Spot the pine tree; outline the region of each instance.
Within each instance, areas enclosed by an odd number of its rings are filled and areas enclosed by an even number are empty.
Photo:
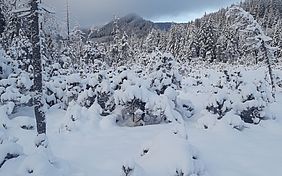
[[[78,26],[75,26],[73,30],[70,35],[70,39],[71,39],[69,43],[70,51],[69,50],[70,57],[72,61],[72,66],[73,64],[74,68],[81,67],[83,64],[83,50],[84,42],[83,42],[85,34],[82,32]]]
[[[200,37],[200,43],[201,47],[200,52],[200,56],[204,59],[210,61],[208,62],[213,62],[216,58],[215,52],[216,50],[216,46],[215,46],[217,38],[216,37],[216,30],[210,18],[208,21],[204,22],[205,23],[201,26]]]
[[[240,59],[239,41],[238,30],[233,30],[229,28],[227,30],[225,34],[225,38],[224,39],[226,44],[226,48],[223,48],[225,49],[221,51],[224,55],[223,61],[225,62],[230,61],[228,62],[234,63],[234,61]]]
[[[274,54],[278,57],[282,57],[282,19],[281,19],[279,20],[278,21],[276,25],[275,24],[273,31],[274,29],[273,35],[272,46],[276,46],[277,48],[277,52]]]
[[[85,45],[83,46],[82,51],[83,59],[82,57],[83,64],[90,65],[88,64],[93,64],[95,58],[96,50],[95,46],[94,45],[91,41],[87,41]]]
[[[184,26],[182,25],[175,25],[177,24],[173,25],[169,32],[168,37],[167,47],[167,51],[173,54],[173,56],[177,58],[178,59],[183,59],[186,55],[183,49],[185,45],[186,41],[185,38],[187,34],[184,32],[186,32]]]
[[[273,71],[272,70],[273,64],[276,59],[274,54],[276,49],[270,46],[269,43],[271,43],[272,39],[265,34],[261,27],[251,14],[245,11],[242,8],[235,6],[229,10],[228,15],[229,19],[233,20],[233,25],[236,29],[240,29],[241,33],[239,34],[247,40],[245,40],[244,49],[248,52],[257,54],[256,55],[256,61],[254,62],[262,61],[266,63],[270,80],[270,83],[272,87],[272,92],[274,99],[275,97],[275,88]]]
[[[1,6],[0,9],[0,38],[1,36],[4,31],[6,24],[4,16],[2,10]]]
[[[133,52],[128,40],[128,37],[125,31],[124,32],[120,42],[119,48],[120,52],[119,50],[120,55],[119,57],[120,59],[118,63],[120,63],[117,65],[123,65],[130,60],[133,56]]]
[[[111,34],[112,36],[113,41],[110,43],[109,54],[110,60],[109,62],[110,66],[117,66],[119,62],[120,58],[119,59],[120,53],[119,46],[121,39],[121,32],[118,23],[119,19],[118,17],[114,17],[113,26],[113,30]]]
[[[13,38],[13,40],[10,47],[9,48],[9,53],[11,58],[13,58],[13,60],[17,61],[19,69],[24,71],[29,72],[30,64],[31,66],[32,56],[32,46],[30,40],[24,33],[21,29],[19,32],[19,34],[17,37]]]
[[[3,17],[5,24],[5,30],[2,31],[2,39],[0,42],[1,43],[3,48],[7,50],[11,45],[11,44],[15,37],[16,37],[19,35],[19,31],[21,27],[20,19],[17,16],[17,14],[13,13],[13,9],[14,11],[16,8],[15,1],[14,3],[11,1],[8,0],[3,2],[1,1],[0,0],[0,5]],[[1,17],[0,19],[1,21]],[[23,27],[22,28],[23,30]]]
[[[201,49],[200,42],[200,32],[198,28],[194,27],[193,27],[192,31],[192,35],[190,44],[189,49],[189,57],[192,58],[196,58],[200,57],[200,47]]]
[[[161,40],[160,35],[160,31],[156,30],[158,29],[153,28],[148,35],[146,39],[144,44],[145,52],[151,53],[159,50],[160,40]]]

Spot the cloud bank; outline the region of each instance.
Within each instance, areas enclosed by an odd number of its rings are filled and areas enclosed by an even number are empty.
[[[199,16],[204,11],[209,11],[221,8],[231,4],[240,1],[238,0],[69,0],[71,15],[73,23],[78,23],[82,26],[89,26],[93,25],[102,24],[108,21],[115,15],[122,16],[129,13],[136,13],[147,19],[162,19],[163,16],[168,17],[170,16],[175,17],[179,16],[183,19],[186,17],[182,15],[187,14],[187,21],[192,20],[188,18],[189,14],[194,14],[200,13]],[[64,19],[66,11],[66,0],[45,0],[45,3],[55,8],[59,17]]]

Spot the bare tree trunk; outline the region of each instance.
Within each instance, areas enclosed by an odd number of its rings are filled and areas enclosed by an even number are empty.
[[[67,34],[68,36],[67,35],[68,39],[67,37],[69,43],[70,40],[70,21],[69,17],[70,19],[69,12],[69,4],[68,0],[66,0],[67,6]]]
[[[266,62],[268,69],[268,71],[271,83],[272,89],[272,95],[275,100],[275,85],[273,76],[273,72],[271,64],[271,58],[268,53],[269,52],[264,41],[262,41],[262,47],[264,55],[265,60],[266,58]]]
[[[43,95],[42,72],[41,53],[40,40],[40,36],[39,17],[38,0],[31,0],[31,26],[32,48],[33,52],[32,56],[32,60],[34,79],[34,87],[35,95],[33,99],[34,104],[34,108],[37,126],[37,133],[40,134],[46,134],[46,127],[45,114],[43,108],[43,104],[42,99]]]

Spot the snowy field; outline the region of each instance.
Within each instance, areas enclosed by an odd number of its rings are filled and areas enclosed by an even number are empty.
[[[182,88],[176,90],[176,96],[182,100],[189,100],[193,111],[187,119],[182,111],[182,118],[172,122],[155,125],[128,127],[116,123],[118,110],[107,116],[100,116],[100,110],[95,104],[89,108],[74,105],[71,109],[63,110],[54,105],[47,112],[47,134],[52,155],[41,156],[34,145],[36,133],[32,108],[24,107],[19,108],[11,115],[8,105],[1,106],[1,122],[7,126],[1,129],[0,161],[4,159],[7,152],[20,154],[15,158],[6,160],[0,169],[0,176],[49,175],[56,175],[91,176],[95,175],[104,176],[123,175],[142,176],[172,176],[176,175],[199,176],[264,176],[268,175],[279,176],[282,172],[282,155],[281,151],[282,143],[282,90],[278,83],[282,74],[279,68],[274,71],[277,76],[276,100],[271,100],[271,96],[267,92],[271,89],[266,86],[258,97],[252,87],[256,83],[265,79],[265,68],[250,69],[234,68],[233,72],[239,69],[243,74],[238,77],[232,77],[235,81],[223,82],[225,74],[214,69],[190,72],[187,77],[181,78]],[[240,96],[244,97],[244,94],[253,94],[255,102],[250,103],[249,107],[264,104],[261,114],[268,118],[253,119],[253,123],[245,123],[236,112],[245,105],[236,102]],[[229,111],[223,111],[222,118],[219,113],[207,108],[215,105],[213,101],[220,102],[224,96],[232,100],[231,104],[224,104],[223,108]],[[241,79],[245,83],[240,85],[242,90],[238,91],[232,88],[234,82]],[[136,95],[132,89],[125,89],[134,93],[120,94],[123,96]],[[171,99],[174,93],[170,91],[164,94]],[[266,104],[263,103],[266,96],[270,99]],[[178,111],[171,111],[172,116]],[[74,115],[77,120],[70,120]],[[260,100],[260,96],[265,97]]]
[[[123,164],[131,163],[135,161],[140,162],[140,157],[144,148],[141,148],[153,140],[163,140],[161,142],[167,150],[160,158],[150,158],[151,162],[156,162],[155,164],[158,168],[160,173],[168,173],[164,175],[169,175],[166,164],[179,159],[179,155],[174,154],[178,152],[182,153],[182,151],[175,151],[175,147],[168,138],[158,139],[158,135],[165,134],[174,128],[170,125],[162,125],[131,128],[124,128],[109,126],[103,122],[88,122],[81,130],[65,134],[59,133],[57,124],[66,113],[63,111],[54,111],[48,113],[48,134],[51,147],[55,156],[65,160],[74,169],[77,176],[83,176],[98,175],[102,176],[115,175],[120,175]],[[239,176],[263,176],[268,175],[279,176],[282,171],[282,155],[281,151],[282,143],[282,120],[278,119],[274,121],[266,121],[257,126],[252,126],[242,132],[231,128],[223,124],[218,124],[211,129],[207,131],[197,127],[197,124],[187,121],[188,142],[196,148],[200,156],[209,175],[213,176]],[[21,140],[17,142],[23,146],[26,154],[30,154],[34,153],[33,141],[35,136],[35,131],[31,132],[17,129],[11,129],[11,132]],[[19,161],[9,160],[0,171],[0,175],[12,175],[10,170],[22,160],[18,159]]]

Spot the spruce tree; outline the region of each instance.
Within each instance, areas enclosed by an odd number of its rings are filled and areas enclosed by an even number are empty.
[[[204,23],[201,28],[200,37],[200,43],[201,47],[200,52],[200,56],[205,60],[212,62],[216,59],[215,50],[216,52],[216,46],[215,46],[217,38],[216,37],[216,30],[210,18],[208,21],[204,22]]]
[[[0,38],[1,36],[4,31],[6,24],[3,12],[2,13],[2,9],[0,6]]]

